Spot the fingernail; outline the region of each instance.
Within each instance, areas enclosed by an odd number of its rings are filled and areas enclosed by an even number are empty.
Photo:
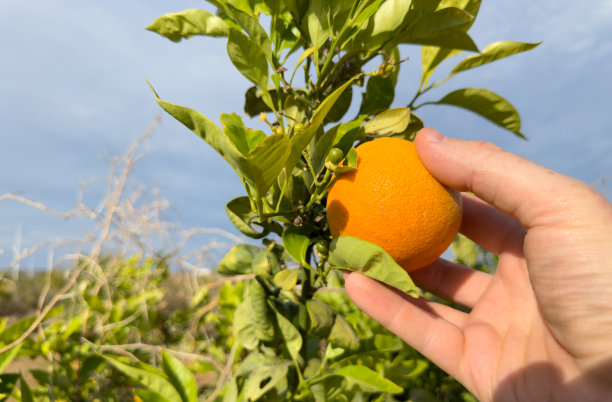
[[[447,137],[437,131],[433,129],[428,129],[426,132],[426,136],[425,140],[428,142],[440,142],[445,141]]]

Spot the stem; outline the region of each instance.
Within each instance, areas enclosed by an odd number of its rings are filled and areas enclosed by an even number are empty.
[[[314,170],[314,168],[312,164],[312,160],[310,156],[307,152],[304,151],[302,154],[307,163],[308,166],[313,177],[314,182],[317,188],[318,187],[319,187],[321,183],[317,180],[317,176]]]
[[[344,25],[336,37],[332,39],[329,50],[328,56],[320,73],[317,80],[317,88],[321,82],[321,78],[327,77],[327,71],[334,56],[336,51],[336,47],[339,41],[345,33],[347,28],[353,26],[355,22],[357,17],[363,9],[363,5],[367,4],[367,2],[354,2],[351,9],[352,10],[348,13],[352,16],[349,22]],[[359,3],[358,10],[355,10],[355,6]]]
[[[284,181],[279,198],[278,202],[275,209],[276,209],[277,212],[277,214],[280,209],[282,201],[283,198],[287,187],[288,181],[287,177]],[[285,175],[287,174],[285,168]]]

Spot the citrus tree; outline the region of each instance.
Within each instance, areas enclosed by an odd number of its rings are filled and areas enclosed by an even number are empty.
[[[218,273],[228,276],[248,276],[249,280],[224,286],[221,293],[222,309],[205,317],[200,325],[214,325],[219,339],[208,344],[228,361],[229,372],[224,372],[221,387],[208,393],[209,397],[226,400],[326,400],[434,398],[468,400],[472,397],[417,353],[357,310],[342,290],[342,278],[337,268],[361,272],[416,297],[420,294],[408,275],[381,247],[353,237],[331,238],[325,207],[326,196],[336,177],[357,168],[356,145],[381,137],[399,137],[410,141],[424,124],[418,113],[421,106],[452,105],[475,113],[523,138],[518,111],[501,96],[483,88],[463,88],[431,100],[430,91],[463,72],[533,48],[538,44],[507,41],[495,42],[480,50],[468,32],[478,14],[481,0],[369,0],[347,1],[209,0],[217,13],[194,9],[163,15],[146,28],[176,42],[195,36],[208,36],[226,39],[228,59],[252,86],[245,93],[243,110],[220,115],[220,126],[196,110],[170,103],[153,91],[160,106],[219,153],[243,182],[245,194],[226,203],[227,215],[239,231],[250,238],[261,240],[261,247],[253,243],[237,245],[219,262]],[[404,46],[421,46],[421,70],[415,95],[401,107],[390,109],[396,95],[399,72],[404,63],[415,63],[403,57]],[[182,400],[195,400],[191,376],[166,356],[166,373],[156,372],[170,390],[166,399],[183,389]],[[139,372],[124,363],[109,360],[120,370],[139,381],[147,389],[138,393],[141,400],[163,400],[164,393],[150,373]],[[437,67],[463,52],[468,52],[441,81],[431,80]],[[456,248],[464,261],[476,264],[483,259],[463,238]],[[252,128],[245,116],[263,121]]]

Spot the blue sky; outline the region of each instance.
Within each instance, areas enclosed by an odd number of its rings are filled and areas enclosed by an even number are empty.
[[[105,151],[120,153],[147,127],[159,110],[144,79],[148,79],[165,100],[197,109],[216,121],[220,113],[242,112],[243,94],[250,84],[235,71],[225,53],[224,39],[195,38],[176,44],[143,29],[161,14],[200,7],[212,10],[204,1],[135,0],[124,2],[60,0],[3,0],[0,7],[0,195],[12,191],[45,203],[54,210],[67,211],[73,208],[79,183],[106,176]],[[484,0],[479,17],[470,32],[481,49],[494,40],[544,41],[537,49],[457,76],[430,95],[434,101],[455,88],[481,87],[493,90],[512,102],[521,113],[524,133],[531,139],[525,142],[474,115],[449,107],[426,107],[419,112],[426,123],[451,136],[490,141],[548,167],[591,184],[601,177],[612,176],[612,119],[610,95],[612,91],[612,0],[573,1],[567,0]],[[230,168],[208,146],[166,115],[150,143],[150,153],[135,166],[135,179],[157,188],[173,204],[184,227],[217,227],[235,232],[224,212],[225,203],[244,192]],[[56,236],[79,238],[89,227],[80,220],[65,221],[9,200],[0,201],[0,266],[6,265],[12,256],[11,246],[20,230],[25,248]],[[403,65],[395,104],[402,107],[412,97],[420,70],[418,47],[404,47],[401,52],[411,59]],[[433,77],[441,80],[456,61],[451,61]],[[85,199],[97,200],[95,186]]]

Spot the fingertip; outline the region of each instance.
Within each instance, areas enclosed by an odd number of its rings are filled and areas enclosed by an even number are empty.
[[[447,138],[446,136],[434,129],[429,127],[425,127],[418,132],[415,141],[422,142],[437,143],[445,141]]]

